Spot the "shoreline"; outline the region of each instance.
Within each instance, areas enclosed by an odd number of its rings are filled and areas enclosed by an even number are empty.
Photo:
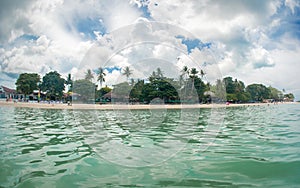
[[[16,103],[12,102],[0,101],[0,107],[2,106],[6,107],[27,108],[50,109],[57,109],[80,110],[115,110],[113,109],[122,110],[136,110],[159,109],[190,109],[213,108],[223,108],[232,107],[255,106],[271,106],[283,104],[300,104],[300,103],[296,102],[287,102],[274,104],[272,103],[253,103],[233,104],[228,104],[230,105],[224,104],[174,104],[168,105],[170,104],[161,105],[151,104],[153,105],[145,104],[133,104],[135,105],[127,104],[73,104],[70,107],[68,104],[62,103],[54,103],[50,104],[46,103],[38,103],[22,102],[18,102]]]

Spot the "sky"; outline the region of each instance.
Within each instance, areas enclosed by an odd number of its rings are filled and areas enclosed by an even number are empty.
[[[0,5],[0,84],[13,88],[20,73],[27,72],[39,73],[41,77],[49,71],[57,70],[65,79],[70,72],[75,79],[82,78],[87,69],[92,69],[96,78],[96,71],[99,66],[104,67],[107,75],[105,84],[110,85],[127,80],[121,73],[123,67],[128,66],[133,70],[133,78],[144,78],[150,75],[157,67],[161,68],[165,75],[176,78],[184,65],[205,70],[207,81],[214,83],[215,80],[229,75],[242,81],[246,84],[259,83],[294,93],[297,100],[300,100],[300,85],[299,81],[300,69],[300,1],[294,0],[242,0],[238,1],[234,0],[155,0],[85,0],[34,0],[21,1],[15,0],[1,0]]]

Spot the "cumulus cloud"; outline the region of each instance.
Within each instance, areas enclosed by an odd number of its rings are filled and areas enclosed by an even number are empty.
[[[141,1],[137,0],[106,0],[100,1],[88,0],[83,2],[79,0],[71,1],[63,0],[43,1],[21,1],[12,0],[0,2],[0,52],[1,82],[8,83],[13,87],[15,80],[15,75],[22,72],[36,72],[43,74],[51,70],[57,70],[65,76],[70,72],[80,79],[87,69],[95,70],[99,67],[121,67],[130,66],[134,71],[132,77],[139,78],[144,77],[158,67],[162,68],[166,75],[174,76],[179,74],[180,69],[185,65],[202,69],[207,73],[207,80],[211,82],[223,75],[230,75],[238,77],[247,83],[260,82],[274,86],[292,88],[297,89],[299,98],[300,93],[294,80],[300,67],[297,61],[299,52],[299,11],[300,5],[298,1],[292,0],[215,1],[209,0],[202,1],[190,0]],[[107,84],[112,85],[116,82],[126,80],[117,69],[107,73]],[[198,40],[206,44],[211,44],[203,49],[194,46]],[[156,21],[163,24],[155,24],[150,21]],[[281,71],[287,76],[279,76]],[[295,67],[292,71],[289,67]]]
[[[285,4],[288,8],[289,7],[293,14],[295,13],[295,8],[300,6],[300,5],[299,1],[293,0],[285,0]]]
[[[37,72],[43,74],[47,73],[48,71],[55,70],[67,74],[72,68],[72,64],[69,62],[79,62],[81,58],[80,52],[86,50],[91,45],[87,42],[83,42],[78,44],[78,46],[71,51],[67,50],[61,45],[52,41],[44,35],[41,35],[37,40],[24,43],[18,47],[14,47],[10,49],[2,49],[0,53],[1,71],[10,73]],[[64,63],[68,63],[65,65]]]

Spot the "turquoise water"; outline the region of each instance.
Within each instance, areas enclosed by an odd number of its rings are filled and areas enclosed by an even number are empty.
[[[131,111],[103,110],[49,110],[22,108],[0,107],[0,187],[200,187],[300,187],[300,105],[271,105],[269,106],[255,106],[231,108],[215,110],[211,109],[191,110],[135,110]]]

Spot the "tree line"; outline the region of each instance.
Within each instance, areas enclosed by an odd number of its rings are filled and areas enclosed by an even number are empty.
[[[116,101],[125,102],[150,103],[154,99],[158,98],[167,103],[179,103],[184,102],[211,103],[213,99],[218,102],[222,102],[229,101],[235,103],[258,102],[262,102],[266,99],[271,99],[274,101],[280,101],[286,98],[293,100],[295,96],[291,93],[284,94],[284,90],[282,91],[272,87],[267,87],[262,84],[251,84],[247,86],[241,81],[230,77],[226,77],[221,80],[217,80],[215,84],[202,81],[206,74],[203,70],[199,70],[185,66],[182,68],[180,76],[176,79],[166,77],[160,67],[155,70],[145,79],[136,79],[130,78],[133,72],[128,66],[120,70],[122,75],[126,76],[127,81],[113,85],[113,89],[107,86],[102,87],[105,82],[105,75],[104,68],[100,67],[96,70],[97,82],[93,84],[94,75],[91,69],[86,70],[84,79],[74,80],[71,79],[71,74],[65,79],[56,71],[49,72],[41,79],[39,75],[35,73],[24,73],[20,74],[16,82],[17,92],[26,95],[32,94],[33,90],[38,90],[46,92],[46,99],[51,100],[61,100],[64,95],[65,87],[67,87],[68,94],[72,92],[78,94],[81,101],[94,103],[95,102],[108,102],[110,99],[104,97],[107,93],[111,92],[115,95],[110,97]]]
[[[43,76],[42,81],[39,74],[35,73],[24,73],[20,74],[15,84],[16,84],[16,91],[20,94],[24,94],[26,100],[26,96],[33,93],[34,90],[45,91],[46,93],[46,97],[51,100],[61,100],[65,86],[65,85],[69,85],[72,82],[70,73],[66,80],[63,78],[61,76],[57,71],[52,71]]]

